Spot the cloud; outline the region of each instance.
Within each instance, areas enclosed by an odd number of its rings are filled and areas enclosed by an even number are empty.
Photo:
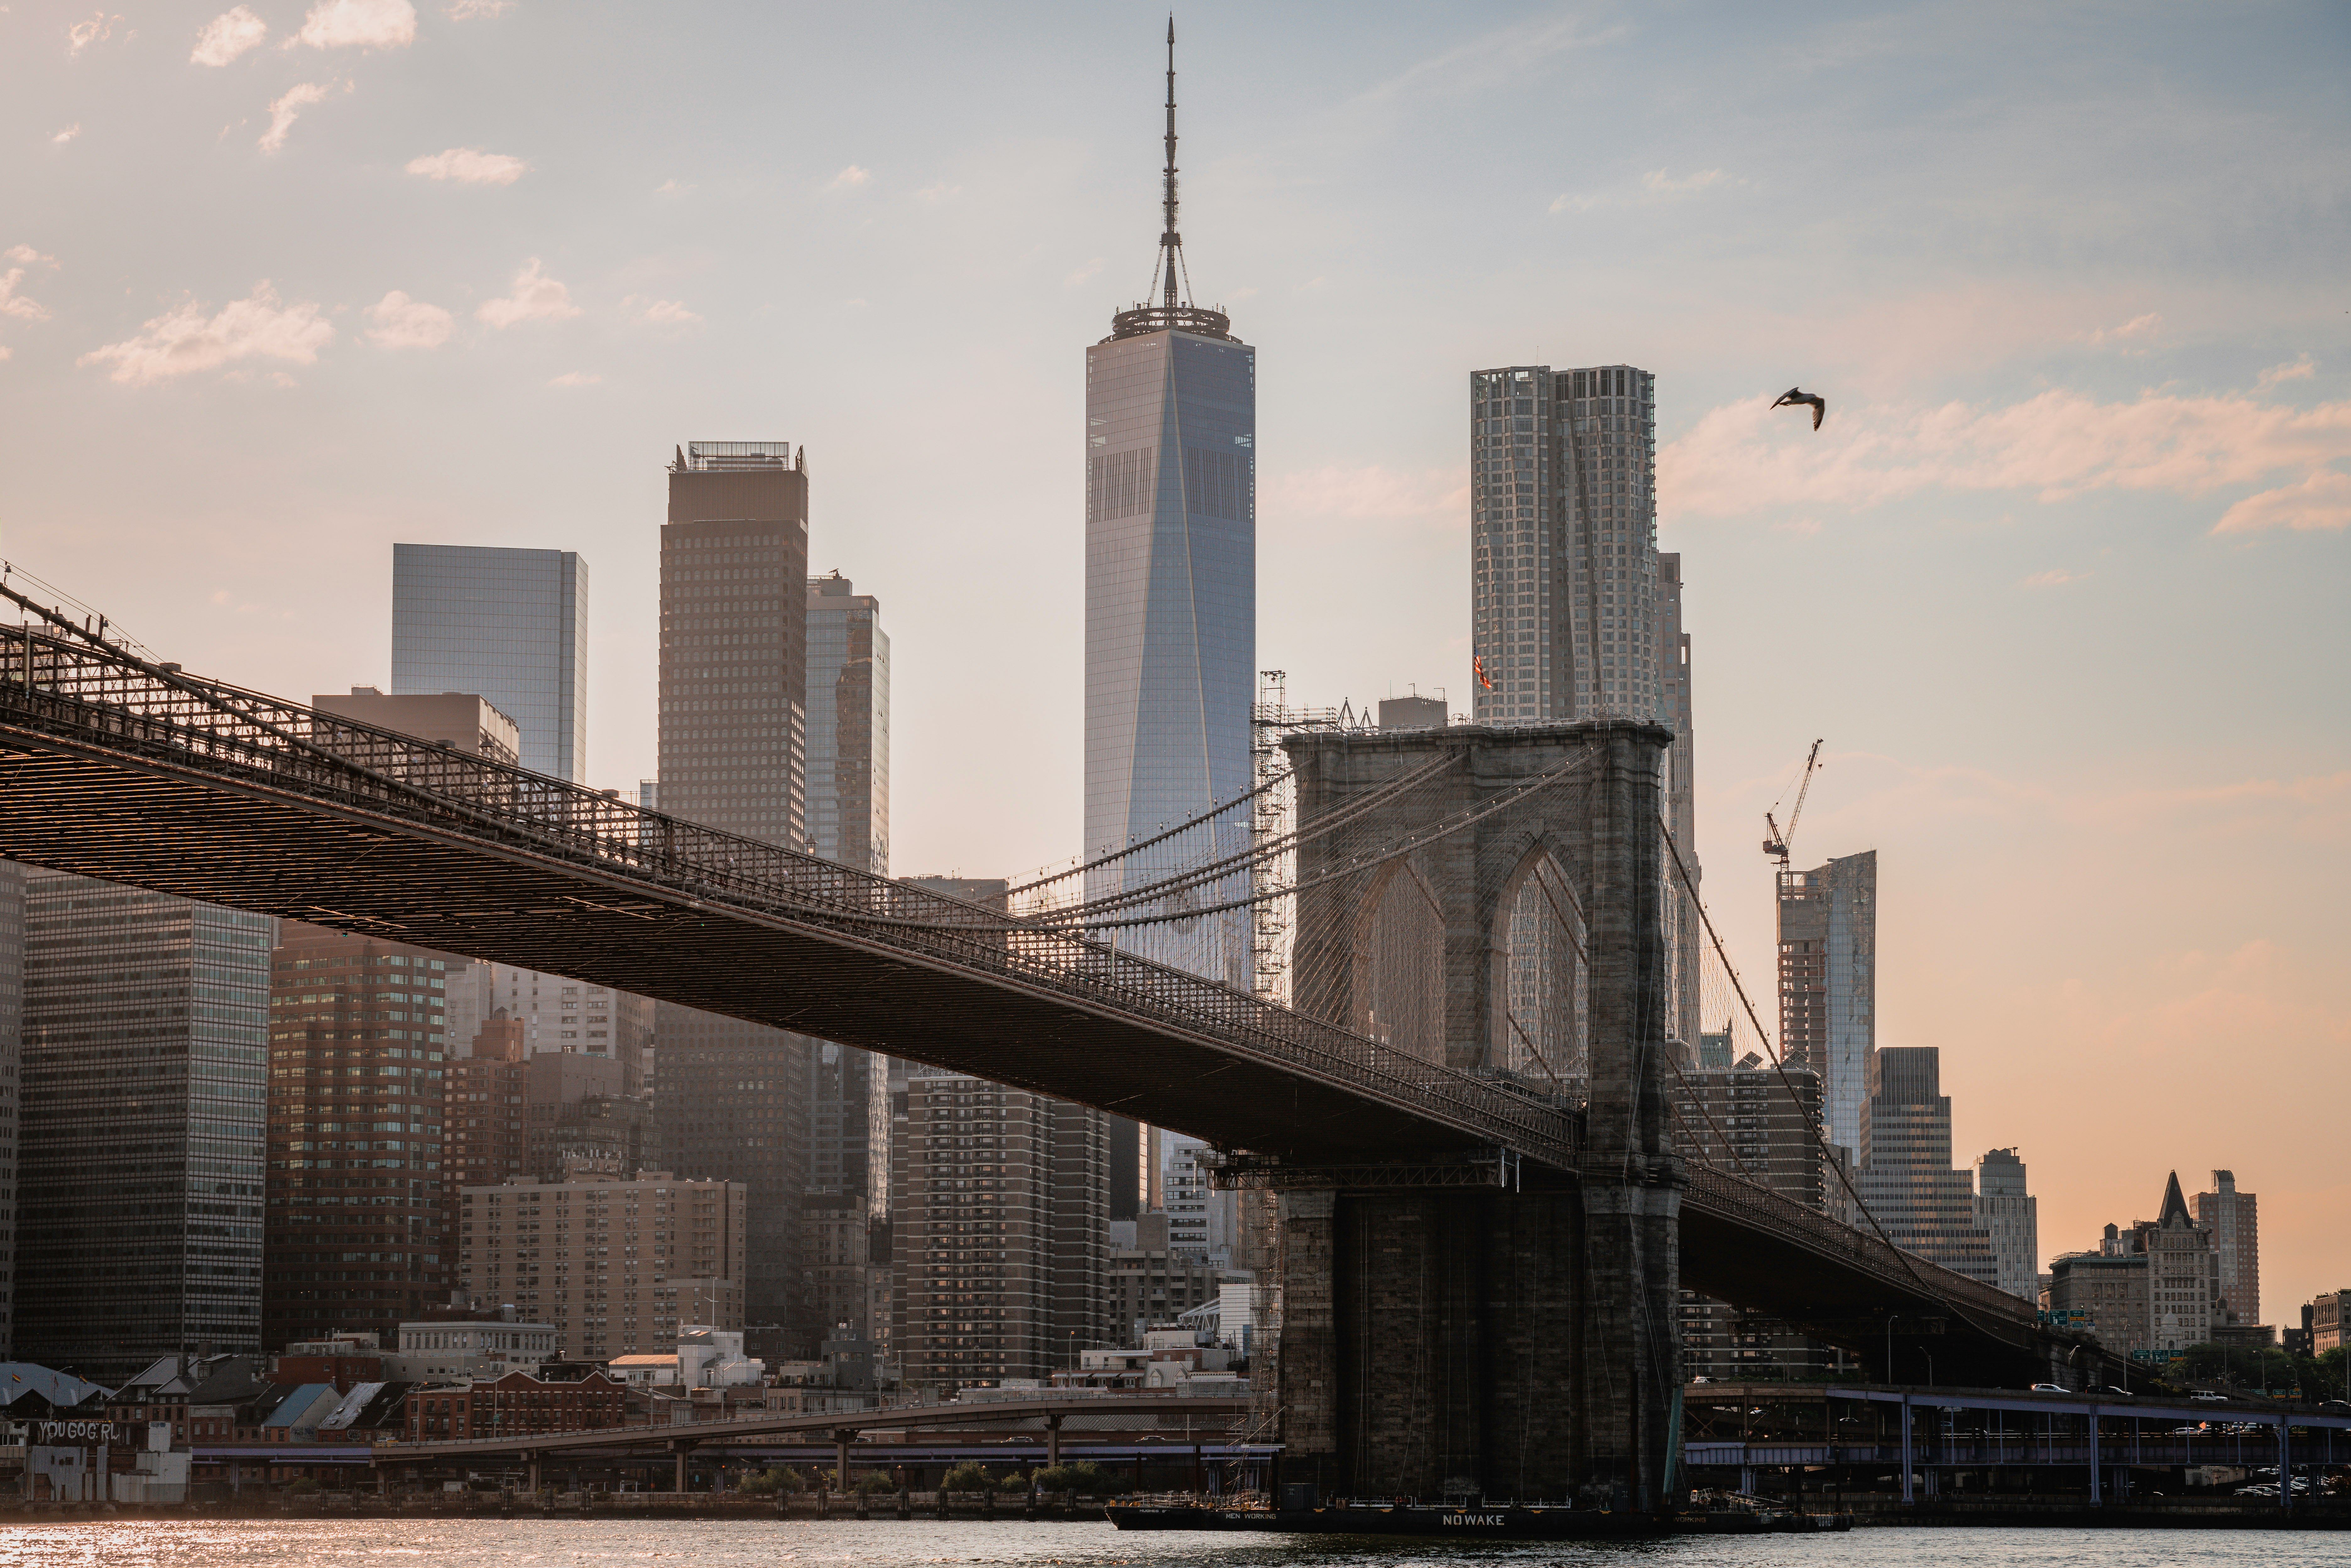
[[[2020,586],[2029,589],[2052,588],[2083,580],[2088,574],[2077,574],[2063,569],[2052,569],[2023,579]]]
[[[513,8],[516,0],[455,0],[444,10],[444,14],[454,20],[465,20],[496,17]]]
[[[2282,528],[2296,531],[2342,530],[2351,526],[2351,475],[2322,469],[2306,476],[2301,483],[2256,494],[2231,507],[2212,530],[2215,535],[2254,532]]]
[[[315,303],[302,302],[283,306],[268,280],[262,280],[246,299],[233,302],[210,316],[203,304],[191,300],[173,310],[147,321],[139,336],[85,353],[78,364],[112,364],[111,380],[129,385],[151,385],[177,376],[211,370],[243,360],[257,358],[303,364],[315,363],[318,350],[334,338],[334,329]]]
[[[2160,328],[2161,318],[2158,312],[2149,312],[2135,318],[2114,329],[2100,328],[2087,334],[2086,340],[2094,346],[2109,341],[2123,341],[2153,337]]]
[[[2294,410],[2241,395],[2182,396],[2149,391],[2134,402],[2104,403],[2074,391],[2053,390],[2007,407],[1835,408],[1820,434],[1772,413],[1767,393],[1710,411],[1659,455],[1659,492],[1670,511],[1729,518],[1781,507],[1864,508],[1926,491],[2035,490],[2045,503],[2099,490],[2164,491],[2193,497],[2226,486],[2264,484],[2283,471],[2312,477],[2298,488],[2248,500],[2243,520],[2222,523],[2228,532],[2271,527],[2326,528],[2332,485],[2316,472],[2351,455],[2351,401]]]
[[[1397,469],[1376,464],[1355,466],[1330,465],[1271,476],[1263,486],[1259,502],[1260,517],[1280,517],[1289,528],[1360,540],[1366,525],[1439,528],[1466,526],[1469,504],[1465,472],[1458,469]]]
[[[320,0],[310,9],[298,36],[299,42],[319,49],[343,47],[384,48],[404,47],[413,42],[416,30],[416,13],[411,0]]]
[[[110,37],[114,24],[124,19],[119,15],[110,16],[100,9],[87,19],[71,25],[68,29],[69,57],[76,57],[92,43],[104,41]]]
[[[0,259],[17,264],[0,273],[0,319],[38,323],[51,319],[50,309],[18,291],[28,266],[46,264],[56,267],[55,258],[37,252],[28,246],[16,245],[0,253]],[[0,345],[0,359],[12,358],[13,350],[5,345]]]
[[[212,67],[225,67],[264,42],[267,35],[267,25],[246,5],[240,5],[213,19],[204,26],[191,55],[191,63]]]
[[[651,326],[682,327],[701,323],[705,319],[678,301],[659,299],[643,300],[639,297],[632,296],[623,301],[624,306],[642,307],[638,311],[639,319]]]
[[[1664,169],[1648,171],[1641,176],[1638,193],[1623,190],[1562,193],[1549,204],[1549,213],[1583,212],[1603,207],[1653,204],[1675,200],[1726,183],[1740,183],[1718,167],[1677,176]]]
[[[2296,361],[2269,367],[2259,373],[2257,383],[2260,388],[2266,389],[2286,381],[2311,379],[2315,374],[2315,366],[2308,352],[2304,352]]]
[[[0,318],[36,322],[49,319],[51,312],[33,299],[17,292],[26,268],[18,265],[0,274]]]
[[[79,135],[82,128],[78,121],[52,135],[52,142],[56,145],[63,145],[72,141]]]
[[[1074,287],[1087,282],[1101,275],[1106,264],[1104,257],[1095,256],[1064,278],[1064,287]]]
[[[655,188],[653,193],[658,197],[664,197],[680,195],[695,188],[692,184],[684,183],[673,177]]]
[[[914,193],[917,198],[929,203],[936,203],[961,193],[961,186],[949,184],[941,181],[921,188]]]
[[[446,309],[411,298],[402,290],[392,290],[365,312],[372,325],[364,335],[370,342],[387,350],[438,348],[451,337],[454,317]]]
[[[841,171],[826,186],[826,190],[848,190],[861,187],[870,183],[871,177],[870,170],[852,164]]]
[[[508,155],[489,153],[477,149],[452,148],[435,155],[419,156],[405,164],[405,172],[440,181],[453,181],[463,183],[510,184],[519,178],[529,167],[525,161]]]
[[[1370,107],[1423,95],[1459,96],[1481,94],[1540,72],[1552,57],[1573,50],[1610,43],[1626,36],[1628,29],[1621,25],[1589,33],[1580,17],[1516,22],[1481,35],[1416,64],[1364,92],[1358,101]]]
[[[1662,194],[1682,194],[1702,190],[1720,183],[1727,177],[1721,169],[1710,169],[1678,177],[1671,176],[1667,170],[1649,171],[1642,176],[1642,183],[1646,190]]]
[[[602,379],[600,373],[585,371],[573,371],[551,378],[547,384],[559,387],[574,387],[599,384]]]
[[[528,321],[564,319],[582,314],[582,309],[571,302],[565,284],[543,275],[539,258],[531,257],[515,276],[513,292],[508,296],[486,301],[475,311],[477,319],[499,329]]]
[[[297,85],[270,103],[271,124],[256,142],[264,152],[274,154],[281,150],[292,127],[304,108],[325,101],[329,95],[330,84],[304,83]],[[352,83],[344,83],[344,91],[352,91]]]

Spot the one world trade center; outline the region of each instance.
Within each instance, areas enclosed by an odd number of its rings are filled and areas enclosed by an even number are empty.
[[[1149,847],[1088,875],[1087,896],[1096,900],[1246,848],[1249,825],[1246,805],[1186,832],[1163,835],[1249,791],[1254,634],[1254,349],[1234,338],[1226,313],[1192,303],[1177,219],[1173,35],[1170,27],[1162,235],[1150,297],[1113,316],[1112,335],[1087,350],[1085,859],[1092,861],[1138,844]],[[1155,924],[1112,925],[1101,933],[1123,948],[1246,988],[1250,981],[1248,911],[1229,905],[1247,892],[1246,873],[1177,889],[1123,915]]]

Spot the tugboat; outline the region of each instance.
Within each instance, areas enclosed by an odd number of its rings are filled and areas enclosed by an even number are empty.
[[[1193,1500],[1112,1503],[1106,1511],[1111,1522],[1119,1530],[1466,1537],[1491,1539],[1586,1540],[1655,1537],[1670,1532],[1670,1521],[1653,1515],[1561,1502],[1468,1500],[1427,1503],[1412,1498],[1320,1500],[1311,1484],[1284,1484],[1279,1506],[1219,1506]]]

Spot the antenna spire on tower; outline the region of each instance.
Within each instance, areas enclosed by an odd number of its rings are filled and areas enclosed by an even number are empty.
[[[1181,238],[1177,222],[1178,211],[1175,79],[1175,29],[1171,12],[1166,33],[1167,53],[1164,184],[1163,204],[1164,207],[1161,265],[1165,271],[1164,303],[1171,310],[1178,305],[1177,274],[1181,250]]]
[[[1192,303],[1178,219],[1179,213],[1175,53],[1176,33],[1172,13],[1167,23],[1163,183],[1163,222],[1151,292],[1134,308],[1113,313],[1113,339],[1174,329],[1220,338],[1230,338],[1230,319],[1220,310],[1197,307]]]

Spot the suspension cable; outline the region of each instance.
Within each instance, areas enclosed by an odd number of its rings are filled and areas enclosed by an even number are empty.
[[[1687,872],[1669,827],[1661,813],[1656,820],[1679,879],[1696,908],[1744,1010],[1770,1058],[1775,1073],[1792,1096],[1801,1103],[1779,1054],[1762,1026]],[[1908,1252],[1893,1242],[1835,1157],[1816,1124],[1809,1128],[1814,1145],[1876,1237],[1894,1253],[1923,1293],[1989,1337],[1997,1337],[1920,1275]]]
[[[1072,908],[1060,915],[1023,919],[1016,924],[1018,929],[1054,931],[1109,930],[1165,924],[1244,907],[1308,891],[1359,873],[1391,860],[1401,858],[1460,831],[1591,765],[1588,755],[1549,774],[1542,775],[1510,795],[1501,796],[1426,832],[1402,840],[1310,879],[1235,899],[1156,915],[1119,919],[1068,918],[1087,915],[1096,909],[1115,908],[1120,901],[1106,900]]]

